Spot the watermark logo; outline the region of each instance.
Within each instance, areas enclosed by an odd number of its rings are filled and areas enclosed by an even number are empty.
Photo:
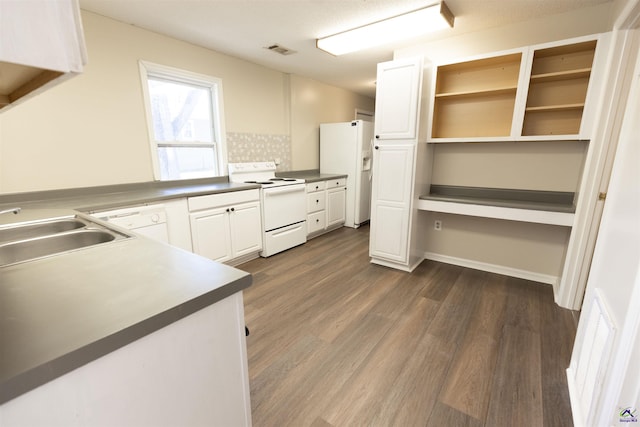
[[[634,422],[632,423],[638,422],[637,415],[637,409],[632,407],[628,407],[621,409],[619,413],[619,421],[622,422],[627,423]]]

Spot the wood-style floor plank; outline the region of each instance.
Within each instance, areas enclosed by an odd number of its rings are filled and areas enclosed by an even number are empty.
[[[303,245],[266,259],[256,259],[238,267],[253,274],[254,284],[245,291],[245,318],[251,333],[247,339],[253,424],[258,427],[283,426],[337,427],[342,426],[557,426],[571,425],[565,370],[568,364],[575,331],[574,313],[555,306],[550,286],[426,260],[412,274],[368,263],[368,226],[356,230],[343,228],[314,239]]]

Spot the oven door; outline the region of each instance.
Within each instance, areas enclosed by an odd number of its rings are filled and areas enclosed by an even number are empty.
[[[263,189],[263,210],[264,230],[268,231],[306,220],[306,188],[304,184],[294,184],[285,186]]]

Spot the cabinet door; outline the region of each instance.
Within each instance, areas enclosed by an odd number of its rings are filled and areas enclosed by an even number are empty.
[[[371,222],[370,235],[370,256],[404,263],[408,261],[409,224],[413,173],[413,164],[415,153],[415,145],[411,144],[396,145],[386,144],[379,144],[375,146],[374,155]]]
[[[262,250],[262,231],[260,205],[258,202],[235,205],[230,213],[231,235],[231,239],[234,258],[240,256]]]
[[[225,208],[221,208],[190,214],[190,218],[193,248],[194,253],[204,256],[215,261],[223,262],[229,260],[233,257],[231,242],[231,236],[229,218],[229,214]]]
[[[38,93],[48,87],[82,71],[87,59],[78,0],[34,1],[0,1],[0,73],[2,80],[0,87],[0,110],[6,105],[23,100]]]
[[[374,128],[375,126],[375,138],[379,140],[412,139],[417,138],[417,121],[421,87],[422,73],[422,58],[410,58],[401,60],[387,62],[378,64],[377,73],[376,110]]]
[[[327,227],[331,227],[340,224],[344,224],[346,215],[346,187],[340,187],[327,190],[327,207],[326,211],[327,219]]]

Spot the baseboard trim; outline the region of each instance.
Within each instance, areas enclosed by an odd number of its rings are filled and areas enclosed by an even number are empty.
[[[401,264],[396,262],[388,261],[377,258],[372,257],[370,260],[371,263],[399,270],[411,273],[422,261],[422,259],[420,259],[412,265]]]
[[[460,266],[518,278],[552,285],[555,287],[559,279],[557,276],[553,276],[499,265],[480,262],[478,261],[454,257],[429,252],[425,252],[424,257],[426,259]]]

